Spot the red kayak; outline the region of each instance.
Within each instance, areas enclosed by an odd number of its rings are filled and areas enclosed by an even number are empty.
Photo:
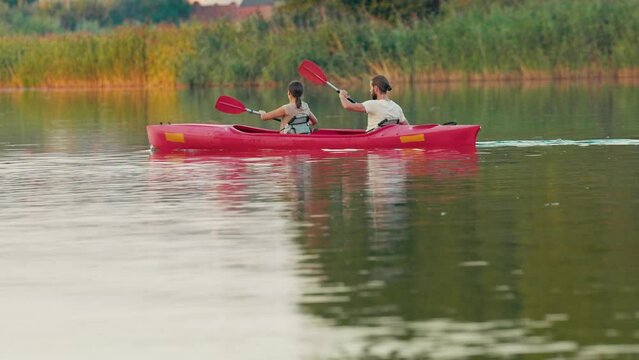
[[[380,149],[417,148],[429,150],[440,149],[465,149],[475,146],[477,135],[480,129],[480,125],[389,125],[371,131],[344,129],[320,129],[308,135],[296,134],[282,134],[277,131],[241,125],[183,124],[171,125],[147,125],[148,138],[152,149],[164,151],[181,150],[228,150],[293,149],[306,150],[329,149]]]

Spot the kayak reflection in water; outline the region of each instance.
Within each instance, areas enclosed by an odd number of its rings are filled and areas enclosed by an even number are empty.
[[[382,126],[394,123],[403,124],[409,124],[403,112],[402,108],[388,97],[387,92],[393,90],[387,78],[381,75],[374,76],[370,83],[370,89],[371,99],[362,103],[352,102],[346,90],[340,90],[339,95],[342,106],[348,111],[361,112],[366,112],[368,115],[368,122],[366,131],[370,131]]]
[[[261,119],[265,121],[281,118],[280,128],[280,132],[284,133],[309,134],[313,131],[312,129],[317,125],[318,121],[314,114],[311,111],[307,103],[302,101],[303,92],[304,88],[302,83],[298,81],[291,81],[288,86],[288,91],[287,95],[290,102],[268,113],[263,110],[259,111]]]

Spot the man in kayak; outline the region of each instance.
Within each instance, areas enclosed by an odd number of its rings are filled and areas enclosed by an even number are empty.
[[[302,97],[304,88],[302,83],[298,81],[290,81],[288,88],[288,103],[278,108],[267,113],[263,110],[259,111],[261,119],[265,121],[281,118],[280,129],[280,133],[310,134],[312,131],[311,124],[313,128],[317,125],[318,121],[314,114],[311,111],[307,103],[302,101]]]
[[[366,131],[370,131],[387,123],[409,124],[400,106],[388,98],[387,92],[392,90],[391,86],[387,78],[381,75],[374,76],[370,83],[370,89],[371,99],[361,103],[352,103],[348,100],[349,96],[347,90],[340,90],[339,95],[341,103],[344,109],[355,112],[366,112],[368,115],[368,122]]]

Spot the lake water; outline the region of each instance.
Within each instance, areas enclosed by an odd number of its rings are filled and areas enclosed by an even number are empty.
[[[613,84],[538,84],[529,85],[412,87],[393,94],[413,123],[454,122],[482,124],[477,152],[463,153],[407,150],[220,154],[150,154],[144,125],[162,122],[240,123],[275,128],[276,124],[260,123],[253,115],[222,115],[213,109],[215,98],[223,93],[238,97],[250,107],[272,109],[287,100],[283,89],[213,89],[204,91],[124,90],[96,91],[2,91],[0,97],[0,359],[447,359],[470,358],[564,359],[639,358],[639,86]],[[307,100],[324,127],[365,127],[365,117],[340,110],[336,94],[315,86],[307,88]],[[355,99],[365,99],[366,88],[352,90]]]

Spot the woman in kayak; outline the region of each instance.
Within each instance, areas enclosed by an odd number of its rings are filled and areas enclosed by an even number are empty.
[[[366,131],[370,131],[375,129],[388,123],[409,124],[400,106],[388,98],[387,92],[393,90],[387,78],[381,75],[372,78],[370,85],[370,91],[371,99],[361,103],[351,103],[348,99],[350,94],[345,90],[340,90],[339,95],[343,108],[349,111],[360,112],[366,112],[368,115],[368,122]]]
[[[312,133],[311,124],[313,128],[317,125],[318,121],[314,114],[311,111],[307,103],[301,100],[303,93],[303,84],[298,81],[291,81],[288,86],[288,95],[289,103],[269,112],[259,111],[261,119],[265,121],[281,118],[280,129],[280,133],[290,133],[307,134]]]

